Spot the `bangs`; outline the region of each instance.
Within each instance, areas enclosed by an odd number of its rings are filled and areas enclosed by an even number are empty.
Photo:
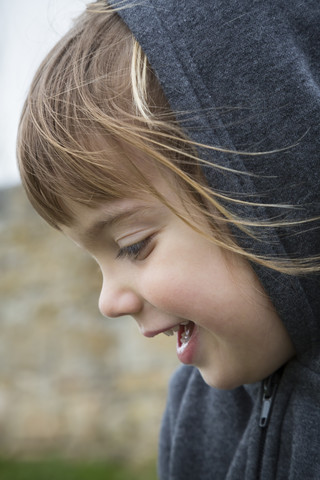
[[[39,214],[52,226],[67,225],[72,222],[72,214],[67,205],[69,200],[94,206],[99,202],[131,194],[135,187],[135,178],[132,174],[120,175],[124,168],[131,170],[134,166],[121,146],[119,134],[121,124],[127,123],[132,111],[132,94],[129,87],[130,61],[130,49],[133,43],[132,36],[117,14],[105,8],[102,12],[100,4],[98,12],[91,5],[72,28],[53,49],[44,60],[35,76],[22,113],[18,136],[18,158],[21,178],[30,201]]]
[[[99,3],[90,5],[74,26],[49,53],[40,66],[35,76],[23,109],[18,135],[18,160],[22,181],[30,201],[39,214],[51,225],[59,229],[59,225],[71,225],[72,213],[68,207],[68,200],[94,207],[101,202],[152,191],[152,187],[139,169],[137,160],[142,157],[171,169],[170,164],[176,164],[178,137],[168,140],[174,131],[171,111],[155,76],[129,30],[117,13]],[[164,146],[163,140],[169,128],[169,134]]]
[[[145,184],[141,179],[143,175],[139,170],[134,161],[118,143],[110,137],[103,142],[103,147],[97,151],[89,148],[93,137],[89,140],[83,136],[81,140],[82,146],[77,141],[76,149],[56,147],[38,136],[34,139],[27,139],[19,148],[24,150],[23,155],[27,159],[20,168],[21,174],[24,179],[24,185],[28,196],[35,209],[49,224],[58,229],[63,225],[68,226],[73,222],[73,215],[68,206],[71,202],[79,203],[93,208],[103,202],[134,195],[139,191],[145,190]]]

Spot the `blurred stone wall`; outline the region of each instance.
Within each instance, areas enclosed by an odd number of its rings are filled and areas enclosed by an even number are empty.
[[[87,255],[60,234],[49,227],[34,213],[20,187],[0,191],[0,455],[37,458],[49,455],[143,461],[156,455],[158,432],[166,397],[168,380],[177,363],[175,351],[175,339],[163,335],[151,340],[141,336],[133,320],[129,318],[105,319],[99,313],[97,303],[101,278],[97,266]]]

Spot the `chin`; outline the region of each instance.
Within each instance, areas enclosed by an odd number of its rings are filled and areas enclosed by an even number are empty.
[[[244,384],[253,383],[250,379],[243,378],[244,376],[240,378],[239,376],[233,374],[233,375],[227,372],[215,372],[211,370],[207,369],[198,368],[199,371],[204,381],[211,387],[222,390],[232,390]]]

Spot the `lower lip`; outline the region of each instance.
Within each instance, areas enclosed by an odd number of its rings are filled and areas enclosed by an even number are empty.
[[[196,325],[194,325],[192,333],[189,342],[186,344],[179,345],[179,337],[178,335],[177,344],[177,354],[178,358],[181,363],[191,365],[189,364],[194,364],[196,353],[198,341],[198,329]]]

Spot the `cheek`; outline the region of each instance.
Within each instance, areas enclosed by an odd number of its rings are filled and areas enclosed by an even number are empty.
[[[219,282],[214,280],[214,275],[205,271],[205,266],[198,269],[189,268],[188,262],[186,262],[187,267],[182,263],[168,266],[159,264],[157,267],[151,270],[150,275],[146,272],[143,281],[144,285],[143,287],[144,297],[153,307],[176,317],[180,317],[191,320],[200,325],[210,330],[220,328],[221,318],[226,309],[225,300],[224,289],[219,291]]]
[[[145,272],[142,278],[143,287],[142,288],[144,298],[156,308],[175,314],[182,316],[185,315],[190,307],[188,300],[196,298],[197,294],[192,281],[192,277],[182,268],[175,266],[174,268],[161,264],[151,269],[150,272]]]
[[[230,273],[223,256],[218,248],[196,236],[195,241],[180,241],[177,248],[170,245],[158,249],[154,258],[141,270],[139,278],[140,290],[147,301],[159,309],[167,311],[178,316],[182,316],[203,323],[219,321],[224,312],[228,312],[234,296],[234,283],[230,277]]]

